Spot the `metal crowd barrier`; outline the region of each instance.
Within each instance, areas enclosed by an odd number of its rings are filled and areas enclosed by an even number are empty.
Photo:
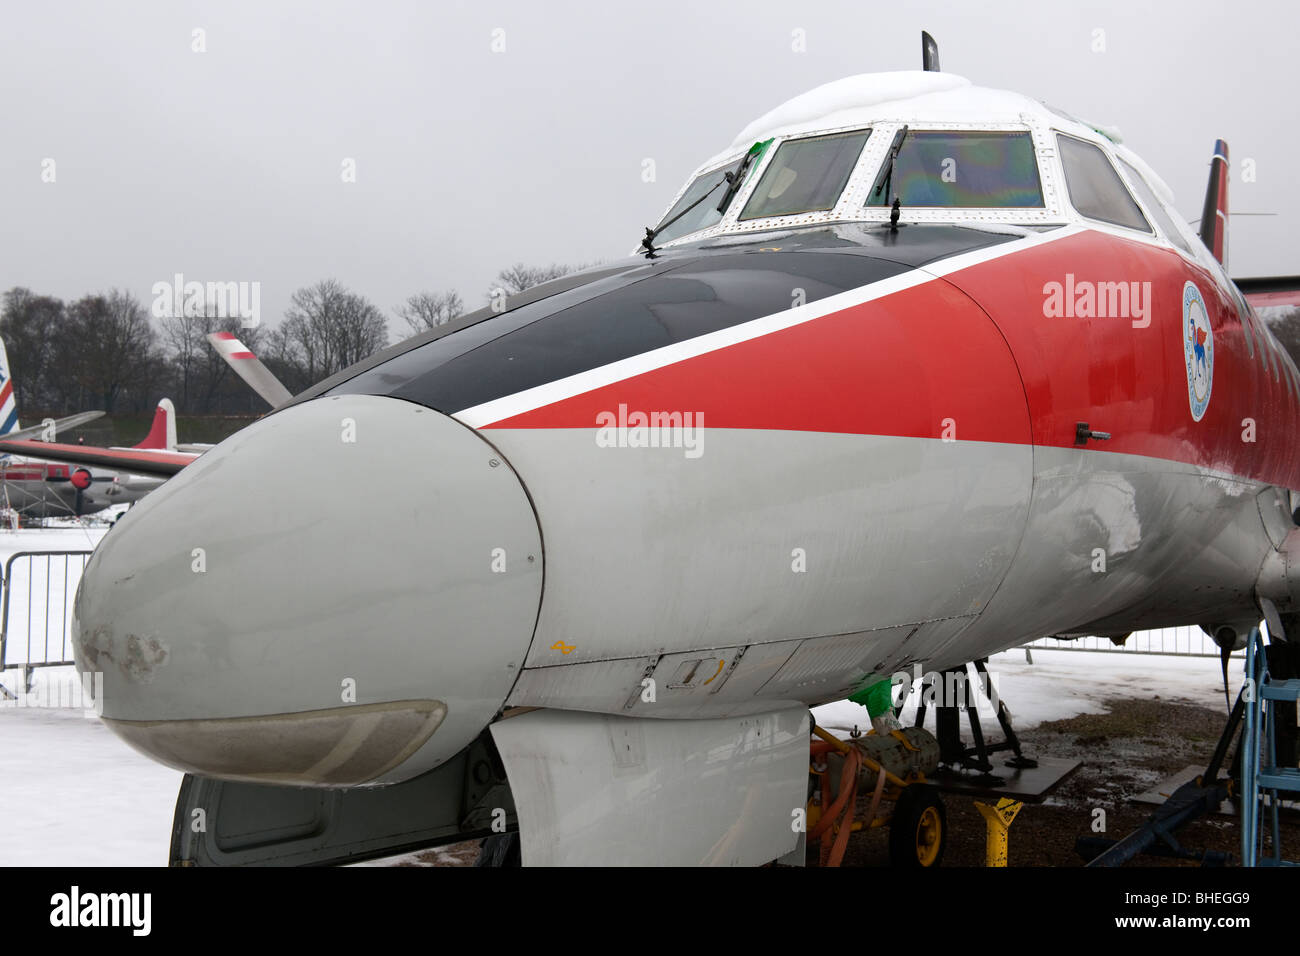
[[[16,552],[5,562],[3,577],[3,599],[0,608],[0,674],[9,669],[22,668],[24,673],[23,686],[28,686],[34,668],[72,665],[73,659],[69,630],[73,602],[78,584],[92,552],[86,551]]]
[[[1220,650],[1208,634],[1193,625],[1134,632],[1123,645],[1116,645],[1107,638],[1099,637],[1085,637],[1072,640],[1060,640],[1053,638],[1042,638],[1020,646],[1026,650],[1045,649],[1073,651],[1112,652],[1117,653],[1220,658]]]

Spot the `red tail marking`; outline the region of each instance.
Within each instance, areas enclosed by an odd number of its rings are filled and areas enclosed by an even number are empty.
[[[161,407],[157,407],[149,434],[134,447],[138,449],[147,449],[166,450],[167,438],[167,412]]]

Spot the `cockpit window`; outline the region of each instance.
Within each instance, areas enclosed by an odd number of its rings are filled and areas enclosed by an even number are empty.
[[[1119,162],[1135,192],[1166,235],[1170,242],[1180,248],[1190,256],[1194,255],[1183,234],[1140,172],[1121,158]]]
[[[703,173],[693,181],[679,200],[661,221],[668,222],[685,209],[698,201],[697,205],[679,219],[660,231],[655,231],[655,241],[660,244],[709,227],[721,221],[722,215],[717,208],[727,190],[727,173],[735,174],[744,160],[743,156],[728,164]],[[709,197],[699,201],[706,191]]]
[[[904,139],[895,162],[890,189],[868,195],[867,206],[888,206],[896,194],[903,207],[997,208],[1043,208],[1044,202],[1031,134],[1022,132],[909,131]]]
[[[1070,200],[1075,209],[1084,217],[1148,233],[1154,232],[1104,152],[1097,145],[1057,132],[1057,140]]]
[[[871,131],[860,131],[787,141],[780,146],[741,214],[739,220],[748,220],[830,210],[835,206],[854,168]]]

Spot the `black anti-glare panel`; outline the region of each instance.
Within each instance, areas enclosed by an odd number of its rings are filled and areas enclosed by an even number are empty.
[[[811,302],[907,271],[906,267],[891,261],[853,256],[754,254],[705,257],[669,272],[641,280],[558,311],[520,309],[427,344],[363,373],[330,392],[391,395],[450,413],[610,363],[791,308],[800,301]]]
[[[950,226],[911,226],[892,233],[875,226],[853,225],[757,237],[748,245],[693,244],[668,251],[659,259],[631,258],[625,270],[604,267],[584,280],[572,276],[552,295],[541,295],[499,315],[474,314],[448,331],[439,330],[344,371],[297,397],[294,403],[323,394],[375,394],[403,398],[449,414],[552,381],[888,278],[961,252],[1009,241],[1016,236]]]

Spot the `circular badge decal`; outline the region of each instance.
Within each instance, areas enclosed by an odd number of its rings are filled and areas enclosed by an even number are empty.
[[[1214,358],[1213,334],[1210,327],[1207,310],[1198,288],[1191,280],[1184,285],[1182,310],[1183,314],[1182,327],[1188,395],[1191,413],[1194,420],[1199,421],[1203,418],[1211,398]]]

